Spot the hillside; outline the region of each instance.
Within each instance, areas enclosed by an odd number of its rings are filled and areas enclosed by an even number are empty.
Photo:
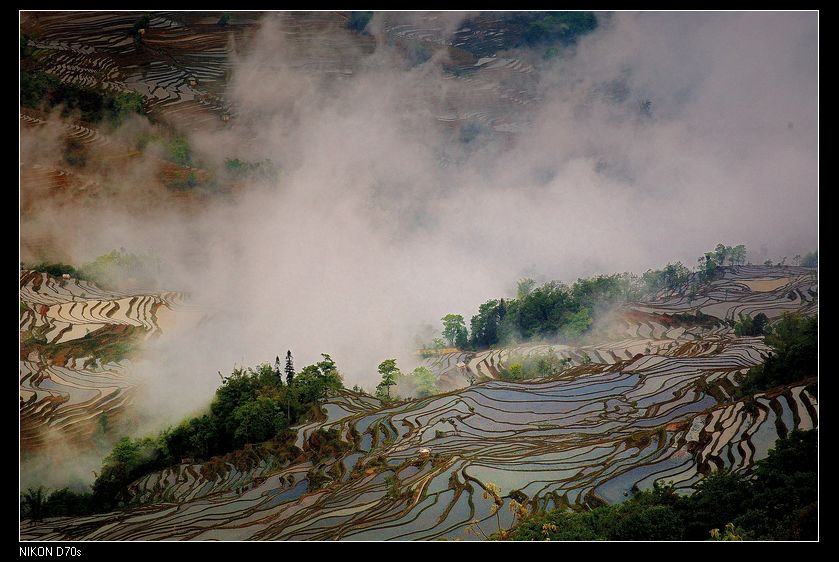
[[[312,540],[802,540],[818,539],[819,355],[818,208],[818,12],[360,11],[23,11],[19,20],[19,480],[21,541]]]
[[[689,493],[704,475],[724,468],[746,472],[781,438],[794,429],[811,429],[818,425],[818,400],[807,380],[741,399],[731,398],[749,368],[761,364],[769,350],[760,337],[736,337],[728,321],[739,311],[776,317],[788,310],[812,315],[817,305],[814,271],[806,268],[743,266],[723,269],[721,277],[701,289],[691,301],[678,292],[627,306],[614,341],[584,347],[593,361],[571,368],[558,377],[516,383],[488,380],[440,395],[386,406],[371,397],[344,391],[322,404],[324,418],[296,428],[296,446],[305,451],[317,447],[317,429],[338,429],[349,450],[338,456],[281,462],[252,450],[227,461],[221,470],[187,463],[144,477],[131,486],[137,500],[147,505],[107,514],[22,523],[22,537],[29,539],[346,539],[408,539],[461,538],[473,520],[484,522],[495,517],[481,494],[489,483],[499,486],[505,503],[512,500],[542,508],[621,502],[636,489],[650,489],[655,482],[672,482],[681,493]],[[470,367],[489,380],[511,350],[503,349],[468,358]],[[683,324],[697,309],[713,319],[696,325]],[[575,360],[582,350],[556,348],[556,352]],[[432,363],[445,375],[453,358]],[[501,525],[513,524],[510,511],[501,509]],[[679,328],[671,328],[675,314],[683,314]]]

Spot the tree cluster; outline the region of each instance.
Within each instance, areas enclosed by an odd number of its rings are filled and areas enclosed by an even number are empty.
[[[90,492],[79,493],[66,489],[47,494],[42,490],[28,490],[23,497],[23,516],[32,518],[82,514],[112,510],[126,505],[130,500],[129,485],[144,475],[186,461],[199,463],[230,453],[247,445],[271,441],[288,444],[293,436],[287,429],[302,420],[316,404],[330,393],[343,388],[341,375],[330,356],[324,353],[322,361],[306,367],[287,385],[271,365],[266,363],[254,368],[234,370],[230,376],[224,377],[207,412],[202,415],[188,419],[153,436],[141,438],[122,438],[106,458]]]
[[[818,535],[818,475],[817,430],[801,431],[795,430],[787,438],[779,440],[766,458],[757,462],[751,474],[734,473],[723,471],[706,476],[697,486],[697,492],[688,496],[679,495],[671,485],[656,485],[653,490],[636,492],[625,502],[582,511],[557,509],[549,512],[540,512],[524,518],[505,537],[512,540],[673,540],[743,539],[764,540],[815,540]],[[720,529],[726,529],[725,535],[720,534]]]

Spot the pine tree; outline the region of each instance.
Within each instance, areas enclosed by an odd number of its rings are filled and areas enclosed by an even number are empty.
[[[286,355],[285,372],[287,384],[291,385],[294,378],[295,374],[293,363],[293,358],[290,350],[288,350]]]
[[[282,373],[280,367],[280,360],[278,356],[276,356],[274,370],[275,374],[278,378],[282,379]]]
[[[390,399],[390,387],[397,384],[397,378],[402,374],[396,365],[396,359],[387,359],[380,364],[377,371],[382,375],[382,379],[377,387],[377,391],[385,388],[387,399]]]

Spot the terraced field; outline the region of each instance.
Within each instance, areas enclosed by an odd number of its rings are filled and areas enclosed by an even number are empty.
[[[34,37],[31,44],[42,54],[38,65],[49,73],[68,83],[120,92],[134,92],[144,96],[146,111],[164,117],[184,130],[190,130],[210,124],[221,124],[221,116],[228,110],[220,96],[229,70],[229,56],[232,44],[249,30],[252,22],[240,17],[238,25],[226,27],[215,25],[219,18],[192,13],[157,13],[151,18],[140,42],[128,33],[143,14],[135,12],[26,12],[22,19],[22,30]]]
[[[234,13],[229,25],[219,26],[217,13],[154,13],[145,32],[136,40],[129,32],[143,14],[138,12],[100,13],[28,12],[22,16],[22,31],[32,36],[31,46],[39,52],[38,67],[65,82],[117,92],[132,92],[142,95],[146,112],[168,122],[181,131],[205,130],[228,126],[227,120],[237,116],[237,108],[227,98],[226,86],[231,75],[233,56],[246,56],[262,14]],[[408,57],[418,49],[430,53],[446,48],[446,96],[435,117],[443,127],[464,127],[501,136],[518,131],[529,119],[521,111],[537,101],[538,71],[509,48],[508,31],[498,15],[482,14],[455,30],[450,30],[440,13],[416,14],[408,24],[395,15],[385,16],[381,23],[383,38]],[[345,79],[357,73],[377,44],[373,36],[350,32],[345,26],[348,12],[288,12],[274,15],[285,39],[283,61],[291,61],[291,68],[329,79]]]
[[[182,305],[183,295],[170,292],[142,294],[130,294],[104,290],[92,283],[74,278],[65,279],[25,269],[20,276],[20,333],[21,337],[20,384],[21,450],[24,458],[45,448],[48,436],[57,437],[64,444],[87,445],[101,415],[107,416],[111,423],[122,414],[130,403],[132,392],[137,383],[130,374],[129,363],[124,357],[130,348],[145,340],[161,335],[175,310]]]
[[[745,472],[790,430],[818,427],[818,401],[809,380],[742,399],[733,399],[746,371],[764,361],[770,350],[762,338],[736,337],[732,326],[738,318],[764,313],[773,321],[788,311],[818,314],[818,280],[813,268],[738,266],[723,269],[713,281],[693,287],[691,283],[624,307],[607,323],[578,343],[536,342],[478,352],[449,352],[425,361],[439,378],[440,395],[388,405],[368,395],[343,390],[322,403],[322,417],[297,427],[293,453],[252,446],[204,464],[191,459],[137,479],[129,489],[139,506],[100,515],[21,522],[22,540],[397,539],[468,538],[464,530],[475,520],[493,529],[495,516],[481,494],[489,483],[499,484],[505,504],[513,499],[540,508],[620,502],[634,490],[668,480],[686,494],[708,473],[723,468]],[[108,291],[89,282],[26,270],[20,273],[20,445],[23,460],[48,450],[53,442],[89,448],[104,420],[111,423],[128,413],[138,384],[128,358],[133,347],[163,334],[184,305],[181,293]],[[247,58],[263,15],[236,12],[228,25],[220,25],[218,13],[154,13],[142,33],[130,34],[142,12],[23,12],[20,24],[36,54],[26,63],[65,82],[96,89],[141,94],[144,112],[180,133],[249,125],[228,96],[234,60]],[[429,115],[466,144],[483,133],[505,138],[527,127],[540,100],[539,73],[546,53],[517,50],[515,32],[497,14],[481,13],[451,28],[443,14],[383,17],[376,37],[347,30],[348,12],[288,12],[276,15],[285,51],[277,63],[325,80],[347,81],[373,63],[367,57],[383,43],[395,48],[405,69],[432,59],[444,83]],[[21,215],[27,218],[43,198],[67,194],[100,196],[99,180],[61,164],[21,163]],[[139,153],[88,122],[61,120],[62,138],[106,158],[131,158]],[[567,360],[572,367],[556,377],[514,383],[499,380],[512,358],[549,355]],[[319,429],[337,429],[347,450],[334,457],[318,454]],[[23,137],[48,125],[48,115],[33,109],[19,110]],[[39,245],[60,247],[60,241],[36,239],[24,231],[21,246],[34,255]],[[167,163],[162,173],[171,179],[194,169]],[[420,89],[399,102],[428,103]],[[506,507],[499,512],[502,525],[510,527],[512,515]]]
[[[571,365],[579,365],[590,360],[594,363],[613,365],[642,353],[663,355],[697,353],[728,340],[733,333],[732,326],[734,321],[763,312],[770,318],[777,318],[785,312],[800,311],[807,314],[816,312],[818,286],[814,270],[801,267],[736,266],[724,269],[720,277],[703,286],[693,296],[689,292],[690,281],[677,291],[662,291],[653,301],[631,304],[620,311],[616,320],[587,339],[594,342],[573,347],[561,344],[531,344],[477,352],[451,352],[429,359],[426,364],[438,373],[443,389],[453,389],[468,386],[470,377],[479,380],[496,380],[511,355],[529,357],[550,354],[570,361]],[[708,316],[699,323],[694,319],[697,312]],[[459,363],[465,365],[465,369],[458,368]]]
[[[816,285],[809,269],[740,267],[727,270],[724,276],[694,297],[692,307],[681,306],[685,295],[662,295],[662,299],[626,308],[619,341],[573,349],[554,345],[555,352],[576,361],[584,349],[593,359],[554,378],[515,383],[493,380],[511,349],[495,350],[465,358],[452,353],[431,362],[445,375],[462,359],[486,381],[431,397],[387,406],[369,396],[344,391],[323,404],[323,419],[298,427],[297,445],[305,452],[318,428],[337,428],[351,449],[334,459],[303,455],[296,461],[253,451],[222,466],[187,463],[142,478],[131,486],[137,498],[149,505],[113,513],[22,524],[22,537],[29,539],[408,539],[465,538],[464,529],[475,519],[494,529],[489,503],[480,496],[489,481],[500,486],[506,503],[513,497],[539,508],[621,501],[634,488],[650,488],[655,481],[671,481],[686,494],[706,473],[725,467],[741,472],[766,455],[777,438],[796,428],[808,429],[818,425],[818,401],[804,382],[740,400],[730,399],[744,372],[763,361],[769,349],[760,338],[736,337],[727,321],[733,311],[773,313],[793,309],[809,313],[817,306]],[[681,313],[696,308],[721,314],[688,326],[667,310]],[[746,290],[766,278],[787,280],[770,290]],[[502,525],[511,525],[509,510],[501,509]],[[309,487],[313,473],[324,483]],[[538,344],[517,351],[539,352]]]

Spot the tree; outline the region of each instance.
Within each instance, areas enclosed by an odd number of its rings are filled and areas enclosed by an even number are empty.
[[[567,315],[565,324],[563,328],[563,333],[567,338],[572,339],[579,337],[588,330],[592,323],[592,319],[587,308],[582,308],[578,311]]]
[[[343,388],[343,382],[342,377],[335,363],[329,354],[321,354],[323,359],[316,364],[319,370],[319,382],[323,392],[322,397],[326,398],[330,392],[334,392]]]
[[[569,313],[574,312],[580,308],[567,286],[562,283],[553,281],[531,291],[526,297],[512,301],[508,304],[502,327],[505,335],[516,334],[523,338],[540,337],[554,337],[563,326],[563,322]]]
[[[818,267],[818,251],[810,252],[805,255],[802,260],[801,265],[805,267]]]
[[[237,447],[250,443],[263,442],[273,437],[288,426],[288,422],[282,410],[282,404],[270,398],[261,397],[254,401],[245,403],[236,408],[233,413],[233,419],[237,424],[234,434],[234,442]]]
[[[307,402],[314,402],[327,397],[330,391],[336,391],[343,387],[341,376],[336,367],[334,362],[328,354],[322,354],[323,360],[315,364],[306,366],[294,379],[294,385],[303,400]]]
[[[698,258],[700,274],[702,278],[706,280],[711,278],[718,265],[715,257],[715,253],[711,252],[708,252]]]
[[[443,324],[442,336],[448,341],[450,346],[454,346],[459,342],[464,342],[467,336],[464,318],[462,315],[452,314],[448,314],[442,318]]]
[[[686,283],[690,276],[690,270],[680,262],[669,263],[661,270],[649,270],[642,275],[641,280],[643,286],[647,293],[653,294],[664,288],[675,290],[685,283]]]
[[[455,346],[459,349],[464,349],[468,347],[468,336],[467,331],[465,327],[458,330],[455,339]]]
[[[735,334],[739,336],[761,336],[771,333],[771,327],[767,316],[763,313],[758,313],[754,318],[746,316],[736,323],[734,327]]]
[[[470,322],[471,332],[471,342],[473,347],[478,348],[487,348],[499,342],[500,337],[500,325],[506,315],[506,304],[503,298],[500,300],[491,300],[479,306],[478,314],[472,317]]]
[[[390,387],[397,384],[397,377],[402,374],[396,365],[396,359],[385,359],[378,367],[378,372],[382,375],[382,379],[377,388],[378,389],[386,389],[388,399],[390,399]]]
[[[536,281],[531,278],[523,278],[518,281],[517,288],[517,299],[521,300],[529,295],[536,286]]]
[[[746,379],[737,390],[740,397],[778,386],[800,381],[812,377],[816,377],[818,373],[818,318],[805,316],[795,313],[786,313],[771,326],[771,333],[768,326],[764,328],[764,333],[769,332],[764,341],[773,348],[773,352],[762,364],[750,369]]]
[[[437,379],[433,372],[427,367],[423,366],[419,366],[412,371],[411,375],[418,397],[422,398],[437,393]]]
[[[21,494],[21,517],[35,520],[39,520],[43,518],[46,496],[42,487],[35,489],[31,488]]]
[[[731,250],[731,254],[730,258],[734,265],[741,265],[745,263],[747,251],[745,246],[741,244],[736,246]]]
[[[282,373],[280,365],[280,361],[279,356],[276,356],[274,367],[274,373],[277,378],[281,380],[282,380]]]
[[[293,358],[290,350],[287,351],[285,366],[285,372],[287,384],[290,386],[294,380],[295,372],[293,364]]]
[[[714,254],[714,259],[716,263],[721,266],[725,263],[727,257],[728,257],[732,250],[731,246],[726,246],[720,243],[715,247]]]

